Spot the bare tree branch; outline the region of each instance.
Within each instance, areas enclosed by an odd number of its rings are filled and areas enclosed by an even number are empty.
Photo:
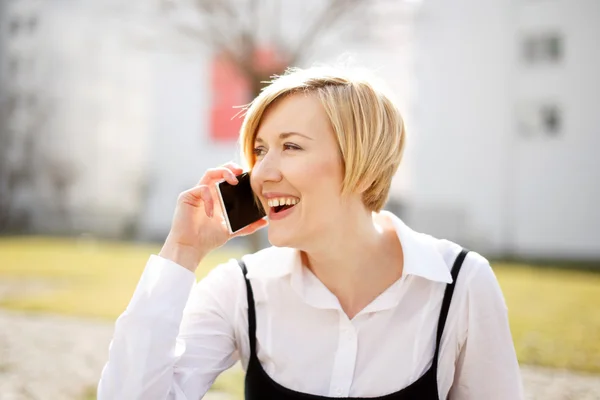
[[[227,42],[229,49],[238,54],[240,58],[246,58],[250,53],[245,46],[252,45],[254,28],[244,19],[244,16],[237,11],[238,8],[233,6],[229,0],[196,0],[195,5],[205,17],[205,21],[210,24],[212,33],[222,37],[229,38]]]
[[[376,0],[322,0],[320,10],[310,16],[308,24],[298,40],[293,43],[286,42],[282,31],[285,17],[283,13],[284,2],[277,0],[246,0],[245,5],[241,1],[229,0],[190,0],[203,21],[203,29],[196,28],[192,25],[180,26],[179,31],[189,36],[195,37],[232,60],[248,77],[263,76],[259,71],[255,71],[256,52],[265,40],[290,65],[295,65],[312,52],[320,36],[338,26],[341,19],[353,14],[361,7],[373,7]],[[262,37],[261,32],[267,34]]]
[[[238,65],[243,66],[248,63],[246,59],[242,57],[236,49],[231,47],[231,46],[227,40],[227,38],[221,37],[217,34],[208,34],[204,31],[200,30],[188,25],[182,25],[177,28],[181,34],[195,38],[213,49],[217,49],[228,58]]]
[[[300,60],[304,53],[310,51],[310,48],[314,46],[315,40],[316,37],[332,27],[341,17],[347,13],[354,7],[365,2],[362,0],[331,0],[331,3],[327,6],[319,17],[315,19],[312,25],[305,31],[305,35],[301,38],[293,50],[289,51],[289,61],[290,65],[294,65]]]

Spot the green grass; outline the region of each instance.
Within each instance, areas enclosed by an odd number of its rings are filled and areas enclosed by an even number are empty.
[[[0,294],[3,285],[12,289],[8,298],[0,299],[0,307],[37,312],[48,312],[105,319],[113,321],[126,307],[149,255],[158,252],[159,246],[30,237],[26,238],[0,238]],[[520,363],[600,373],[600,273],[534,267],[526,265],[497,263],[494,267],[508,305],[511,327]],[[215,384],[215,388],[229,392],[241,398],[241,371],[235,370],[221,376]],[[217,251],[203,261],[197,273],[198,278],[204,277],[210,269],[219,263],[241,255],[226,251]]]
[[[38,238],[26,238],[0,239],[0,283],[14,288],[10,292],[16,292],[14,296],[0,300],[0,307],[29,311],[51,312],[72,315],[103,318],[113,320],[123,311],[129,301],[146,262],[150,254],[155,254],[160,250],[160,246],[71,240],[72,239]],[[240,254],[222,251],[213,253],[202,262],[197,272],[198,278],[202,278],[214,266]]]
[[[517,264],[509,266],[498,265],[494,269],[502,288],[509,310],[509,317],[515,345],[520,362],[539,365],[600,373],[600,273],[554,269],[544,269]]]
[[[34,312],[46,312],[105,319],[111,322],[124,310],[128,303],[150,254],[156,254],[161,248],[157,245],[139,245],[81,240],[50,238],[24,237],[26,238],[0,238],[0,294],[3,286],[8,287],[12,295],[7,298],[0,298],[0,307],[16,310]],[[238,369],[233,369],[221,374],[213,386],[213,390],[219,390],[232,394],[235,398],[243,399],[243,372]],[[230,251],[215,251],[201,263],[196,274],[200,280],[216,265],[242,254]],[[96,387],[91,387],[86,389],[82,395],[82,400],[91,400],[96,398]]]
[[[81,396],[81,400],[96,400],[97,398],[96,394],[97,390],[98,389],[94,386],[93,386],[86,388]]]

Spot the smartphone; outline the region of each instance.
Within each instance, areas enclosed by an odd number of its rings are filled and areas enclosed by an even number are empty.
[[[255,198],[254,193],[250,184],[250,174],[247,172],[237,176],[238,181],[238,185],[232,185],[225,181],[223,181],[217,184],[217,191],[229,232],[233,234],[254,222],[255,222],[266,216],[262,207]]]

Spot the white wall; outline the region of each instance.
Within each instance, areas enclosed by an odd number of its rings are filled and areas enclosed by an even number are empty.
[[[413,21],[418,14],[420,7],[418,3],[404,2],[385,2],[374,2],[379,7],[373,11],[374,20],[370,25],[372,43],[367,43],[362,50],[361,54],[369,67],[374,69],[384,80],[391,91],[405,122],[406,134],[405,150],[402,162],[392,184],[390,192],[390,202],[398,201],[402,205],[410,202],[414,194],[413,177],[415,154],[413,150],[416,125],[413,103],[417,82],[415,78],[415,25]]]
[[[146,199],[142,203],[144,209],[140,224],[142,238],[164,239],[169,229],[178,193],[195,186],[207,168],[215,167],[232,160],[240,162],[237,143],[224,143],[220,144],[212,142],[208,131],[211,99],[210,86],[210,59],[205,51],[187,54],[165,53],[153,55],[152,114],[152,127],[150,135],[151,147],[147,160],[146,168],[149,174],[149,191]]]
[[[413,192],[409,221],[417,228],[437,236],[450,238],[483,251],[501,248],[505,239],[502,222],[505,217],[506,157],[506,135],[512,128],[510,104],[508,98],[509,77],[507,55],[511,55],[511,37],[507,35],[508,17],[505,2],[501,0],[481,2],[477,0],[443,1],[424,1],[416,22],[415,65],[416,89],[413,96],[415,122],[409,139],[412,143],[413,160],[412,179]]]
[[[23,129],[40,119],[40,111],[49,115],[36,131],[37,156],[36,187],[23,197],[34,213],[32,221],[36,230],[53,232],[66,230],[85,231],[116,235],[135,219],[139,202],[139,183],[143,181],[143,165],[148,127],[148,111],[149,64],[146,60],[147,56],[133,48],[126,31],[126,18],[116,19],[102,7],[96,8],[97,3],[64,0],[50,2],[18,2],[14,12],[35,12],[39,20],[36,35],[29,40],[14,40],[10,43],[18,52],[21,59],[32,60],[32,70],[27,73],[26,85],[21,86],[22,94],[34,93],[40,105],[39,110],[31,109],[16,113],[13,121]],[[62,168],[73,180],[65,194],[66,199],[57,203],[51,182],[50,166]],[[59,213],[61,207],[65,208],[66,213]]]
[[[514,211],[510,222],[514,229],[513,245],[516,253],[525,255],[592,258],[600,256],[600,164],[598,156],[600,145],[600,56],[598,40],[600,36],[600,2],[592,0],[523,3],[515,7],[517,41],[529,34],[556,32],[562,34],[564,45],[564,57],[558,64],[530,65],[519,61],[516,66],[514,100],[518,103],[556,102],[562,111],[562,128],[555,138],[539,131],[520,135],[514,140]]]
[[[450,2],[432,0],[422,3],[417,25],[416,89],[414,99],[416,122],[412,136],[414,157],[411,221],[415,227],[439,236],[450,238],[487,254],[510,254],[535,257],[600,258],[600,170],[596,150],[600,144],[598,107],[600,103],[600,53],[596,52],[600,29],[600,4],[592,0],[541,2],[486,1],[466,0]],[[557,65],[527,65],[521,58],[523,38],[526,34],[556,29],[564,35],[565,59]],[[555,137],[539,132],[524,134],[522,126],[524,110],[547,101],[556,102],[563,111],[561,134]]]

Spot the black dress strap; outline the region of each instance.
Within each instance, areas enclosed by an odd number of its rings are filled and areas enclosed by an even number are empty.
[[[256,357],[256,323],[255,306],[253,293],[252,288],[250,282],[247,277],[247,268],[243,260],[238,260],[238,264],[242,270],[245,280],[248,306],[248,310],[249,338],[251,354],[250,355],[251,359]]]
[[[442,336],[446,322],[452,298],[458,276],[461,268],[466,256],[469,251],[463,248],[458,255],[451,270],[452,281],[453,282],[447,285],[444,295],[437,328],[436,344],[433,361],[433,369],[437,371],[441,341]]]

